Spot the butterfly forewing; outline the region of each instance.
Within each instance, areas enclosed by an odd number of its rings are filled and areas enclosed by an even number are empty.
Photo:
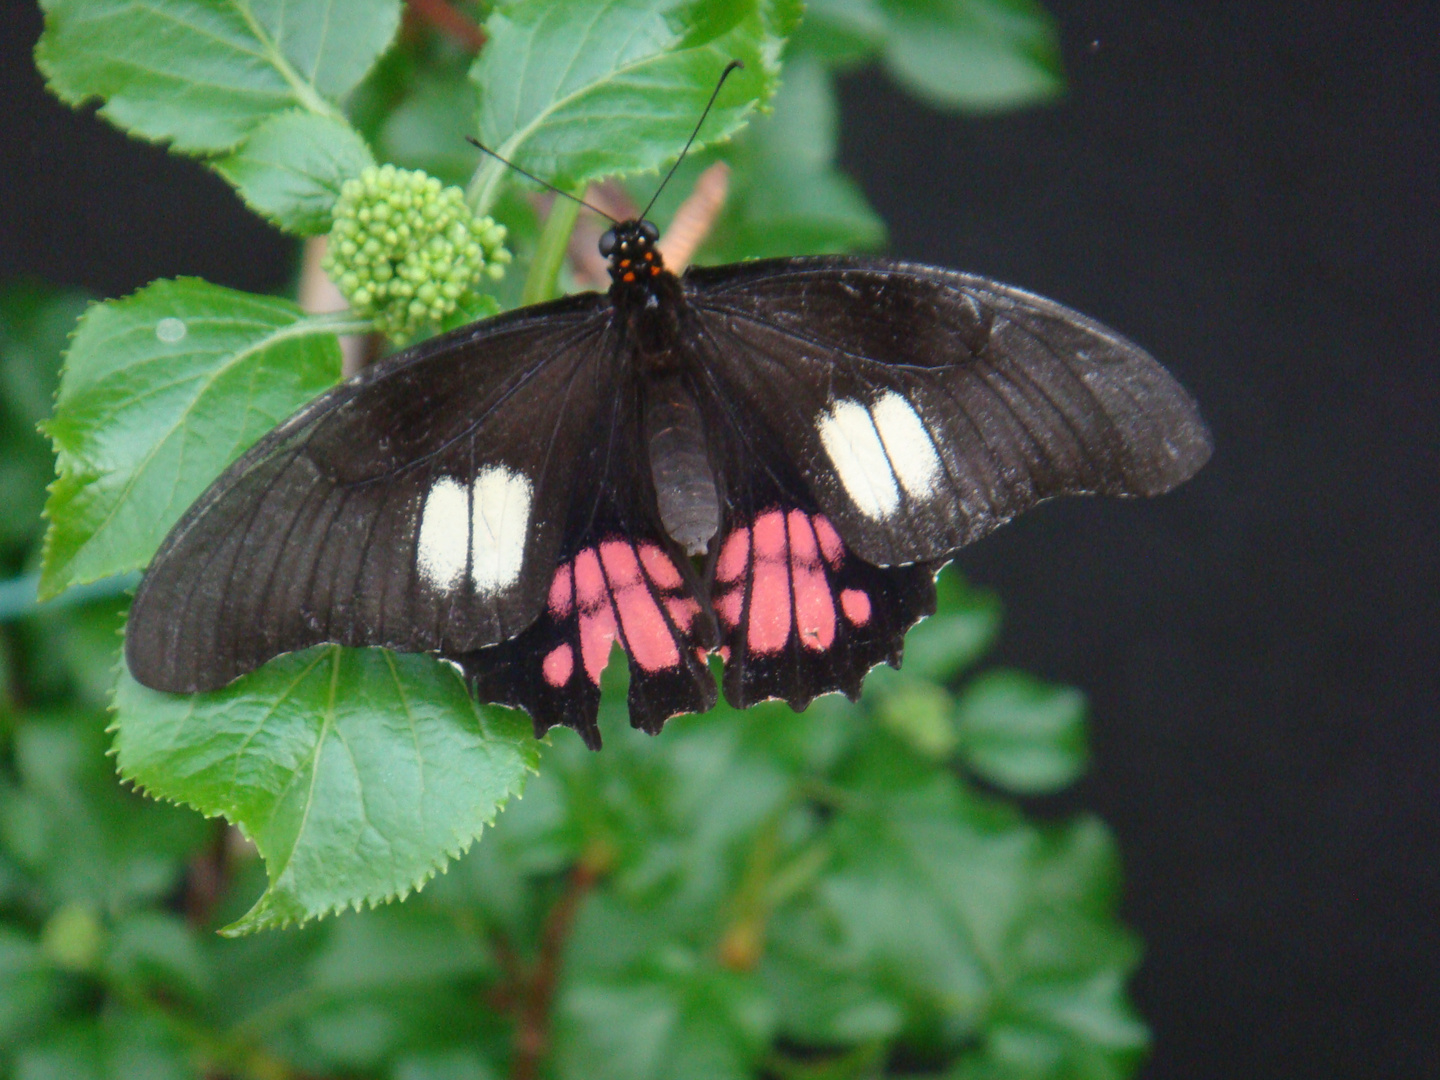
[[[816,499],[857,555],[877,565],[901,565],[943,558],[1043,499],[1064,494],[1154,495],[1191,476],[1209,455],[1209,438],[1189,395],[1146,352],[1086,317],[1045,299],[972,276],[883,261],[833,258],[780,260],[693,271],[685,277],[696,347],[744,406],[765,417]]]
[[[614,368],[620,357],[610,309],[601,297],[587,295],[474,326],[381,364],[323,396],[252,448],[201,497],[167,538],[139,589],[127,629],[127,659],[136,678],[155,688],[184,692],[217,688],[278,654],[321,642],[388,646],[409,651],[462,651],[511,638],[531,624],[543,603],[562,540],[565,516],[576,481],[574,462],[587,445],[608,432],[607,400],[622,382]]]

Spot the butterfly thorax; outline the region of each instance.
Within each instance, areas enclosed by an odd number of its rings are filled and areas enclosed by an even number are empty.
[[[662,256],[656,245],[658,231],[650,221],[633,220],[620,223],[602,235],[599,252],[607,259],[612,284],[608,294],[624,321],[638,361],[645,373],[658,374],[675,370],[678,365],[679,322],[685,303],[678,278],[665,268]]]

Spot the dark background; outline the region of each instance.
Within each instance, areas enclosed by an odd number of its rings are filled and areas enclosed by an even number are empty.
[[[1018,283],[1092,313],[1148,346],[1197,396],[1216,434],[1216,457],[1193,483],[1155,504],[1054,503],[963,554],[966,573],[1000,592],[1009,612],[999,659],[1084,688],[1093,698],[1095,767],[1074,797],[1040,812],[1086,806],[1117,830],[1127,865],[1126,915],[1148,942],[1134,995],[1158,1037],[1147,1077],[1440,1077],[1440,650],[1437,645],[1440,406],[1440,14],[1432,4],[1047,2],[1061,22],[1070,92],[1058,107],[976,122],[927,111],[871,72],[846,79],[843,159],[891,226],[894,252]],[[292,244],[259,223],[215,176],[48,100],[28,56],[41,22],[30,4],[4,0],[0,14],[0,282],[20,272],[117,296],[161,275],[193,274],[249,290],[280,289],[292,273]]]

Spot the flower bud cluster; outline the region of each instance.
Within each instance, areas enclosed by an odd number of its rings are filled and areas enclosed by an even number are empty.
[[[484,278],[499,279],[512,256],[503,246],[506,230],[488,217],[475,217],[458,187],[448,187],[422,171],[401,169],[388,165],[366,168],[358,178],[347,180],[335,205],[324,268],[357,313],[374,321],[377,328],[401,344],[426,328],[441,323]]]

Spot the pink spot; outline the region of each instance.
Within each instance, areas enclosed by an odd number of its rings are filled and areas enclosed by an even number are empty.
[[[792,577],[795,596],[796,620],[802,645],[813,651],[824,651],[834,643],[836,628],[836,616],[828,580],[817,562],[807,567],[792,567]]]
[[[689,630],[691,624],[700,611],[700,605],[693,599],[687,596],[669,598],[665,599],[665,605],[672,621],[676,627],[683,631]]]
[[[808,516],[799,510],[792,510],[787,516],[787,528],[792,564],[809,565],[818,564],[820,557],[815,534]]]
[[[608,541],[600,544],[600,557],[609,580],[610,589],[616,592],[641,583],[640,567],[634,549],[630,544],[620,541]]]
[[[615,616],[608,604],[592,612],[582,612],[579,620],[582,657],[583,665],[590,680],[598,686],[612,646],[617,636]],[[577,558],[577,577],[580,563]]]
[[[556,688],[562,687],[569,682],[574,669],[574,661],[573,650],[569,644],[561,644],[546,655],[542,663],[542,673],[547,683]]]
[[[833,568],[837,568],[843,559],[844,549],[842,541],[833,526],[825,516],[819,514],[813,518],[813,525],[818,538],[821,550],[826,561]]]
[[[637,584],[616,591],[615,599],[629,652],[634,661],[647,671],[654,671],[679,665],[680,658],[675,640],[666,624],[660,608],[645,586]]]
[[[733,628],[739,625],[743,603],[743,589],[735,588],[719,596],[715,602],[716,611],[723,623],[729,628]]]
[[[871,601],[867,594],[861,590],[847,589],[842,592],[840,598],[841,606],[847,619],[856,626],[864,626],[869,620],[871,616]]]
[[[549,611],[555,619],[563,619],[569,616],[573,605],[573,575],[569,564],[563,564],[557,571],[552,581],[548,599]]]
[[[661,589],[673,589],[682,586],[682,578],[680,572],[661,548],[654,544],[647,543],[640,546],[640,560],[644,567],[646,573],[654,584]]]
[[[750,651],[762,655],[780,652],[789,636],[792,618],[792,602],[788,569],[782,560],[763,559],[756,562],[753,572],[753,592],[751,597],[747,630],[747,645]],[[757,549],[759,543],[757,522]]]
[[[742,528],[734,531],[724,542],[716,566],[715,576],[718,581],[728,583],[742,580],[749,557],[749,529]]]
[[[780,511],[776,510],[761,515],[755,522],[753,528],[755,549],[757,559],[784,559],[786,546],[784,516]]]
[[[593,612],[602,604],[606,589],[604,577],[601,571],[600,564],[594,549],[585,549],[579,553],[574,561],[574,575],[579,605],[583,612]]]
[[[731,654],[728,646],[722,645],[717,651],[723,662],[728,662]]]
[[[707,650],[697,646],[693,651],[698,661],[704,664],[707,660]]]

